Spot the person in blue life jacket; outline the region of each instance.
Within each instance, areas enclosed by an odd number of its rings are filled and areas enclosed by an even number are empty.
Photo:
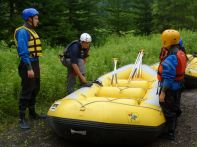
[[[20,58],[20,62],[18,68],[19,75],[21,79],[21,86],[22,88],[20,93],[19,104],[19,125],[21,129],[28,129],[31,127],[26,123],[25,116],[26,110],[28,107],[29,111],[29,115],[30,119],[38,119],[43,117],[45,116],[38,115],[35,110],[36,98],[37,95],[40,89],[40,72],[39,61],[39,57],[42,56],[42,50],[40,38],[34,29],[38,26],[39,20],[39,16],[38,18],[39,13],[36,9],[32,8],[28,8],[23,10],[22,15],[23,20],[24,19],[25,23],[21,26],[16,29],[14,35],[14,39],[17,47],[17,51]]]
[[[67,68],[68,73],[67,76],[67,94],[69,94],[73,92],[76,84],[76,78],[78,77],[82,86],[89,87],[92,85],[91,83],[87,82],[86,75],[86,66],[85,68],[86,58],[89,56],[90,44],[92,40],[91,36],[87,33],[82,33],[79,40],[75,40],[70,43],[64,50],[63,56],[62,56],[61,60],[62,64],[66,66]]]
[[[160,83],[160,87],[159,99],[160,105],[163,111],[164,115],[166,119],[166,123],[168,130],[167,134],[164,135],[166,139],[175,140],[175,131],[177,119],[181,114],[180,104],[181,92],[182,85],[187,62],[187,60],[185,52],[180,49],[179,40],[180,42],[180,33],[177,31],[172,29],[168,29],[163,32],[161,36],[162,38],[162,48],[164,48],[162,51],[166,53],[160,53],[160,63],[158,69],[158,74],[157,76]]]

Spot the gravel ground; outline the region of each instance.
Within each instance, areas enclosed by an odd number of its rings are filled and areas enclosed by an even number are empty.
[[[11,128],[5,131],[0,133],[0,147],[63,147],[94,146],[100,146],[98,145],[80,144],[76,142],[70,142],[66,141],[61,138],[57,137],[54,133],[48,126],[46,122],[47,121],[30,121],[31,129],[29,130],[23,131],[19,129],[17,124]],[[182,103],[182,108],[183,112],[178,121],[178,124],[176,132],[176,139],[175,141],[171,141],[160,138],[159,138],[152,143],[153,144],[146,145],[146,147],[197,147],[197,93],[197,89],[192,89],[194,90],[187,90],[183,92],[181,101]],[[110,145],[106,145],[110,147],[112,146]]]

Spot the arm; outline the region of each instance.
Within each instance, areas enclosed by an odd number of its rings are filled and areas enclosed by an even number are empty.
[[[31,64],[29,57],[30,54],[28,48],[28,41],[30,37],[30,36],[26,30],[22,29],[20,30],[18,30],[16,34],[16,39],[18,44],[17,49],[17,51],[19,55],[21,58],[21,59],[25,64],[27,68],[27,73],[29,78],[33,78],[34,76],[34,74]]]
[[[71,64],[73,69],[74,69],[75,73],[77,74],[81,81],[81,82],[85,84],[86,83],[87,83],[86,79],[81,73],[77,64]]]
[[[161,92],[160,95],[160,102],[164,102],[165,95],[165,91],[169,88],[170,88],[176,76],[176,67],[178,63],[178,61],[176,55],[171,55],[167,57],[162,64],[163,69],[162,74],[162,79],[163,79]]]
[[[77,44],[73,44],[69,49],[70,57],[71,61],[71,65],[73,69],[77,75],[80,79],[82,83],[87,83],[86,79],[81,72],[78,66],[78,60],[80,52],[80,49],[78,45]]]
[[[175,78],[176,78],[176,66],[178,65],[178,61],[176,55],[171,55],[169,56],[163,61],[162,66],[163,67],[162,76],[163,81],[162,84],[163,82],[162,86],[162,90],[164,91],[171,87],[172,83],[173,83]]]

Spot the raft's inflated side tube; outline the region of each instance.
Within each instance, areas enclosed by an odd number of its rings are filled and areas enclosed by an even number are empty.
[[[197,53],[192,54],[194,55],[187,55],[188,59],[189,59],[185,74],[185,84],[186,88],[197,88]]]

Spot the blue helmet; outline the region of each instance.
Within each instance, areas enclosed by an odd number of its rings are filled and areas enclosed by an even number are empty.
[[[26,8],[28,9],[24,9],[22,13],[22,18],[26,21],[27,21],[29,17],[32,17],[39,14],[39,13],[36,9],[32,8]]]
[[[182,46],[183,46],[183,42],[182,37],[179,41],[179,45]]]

